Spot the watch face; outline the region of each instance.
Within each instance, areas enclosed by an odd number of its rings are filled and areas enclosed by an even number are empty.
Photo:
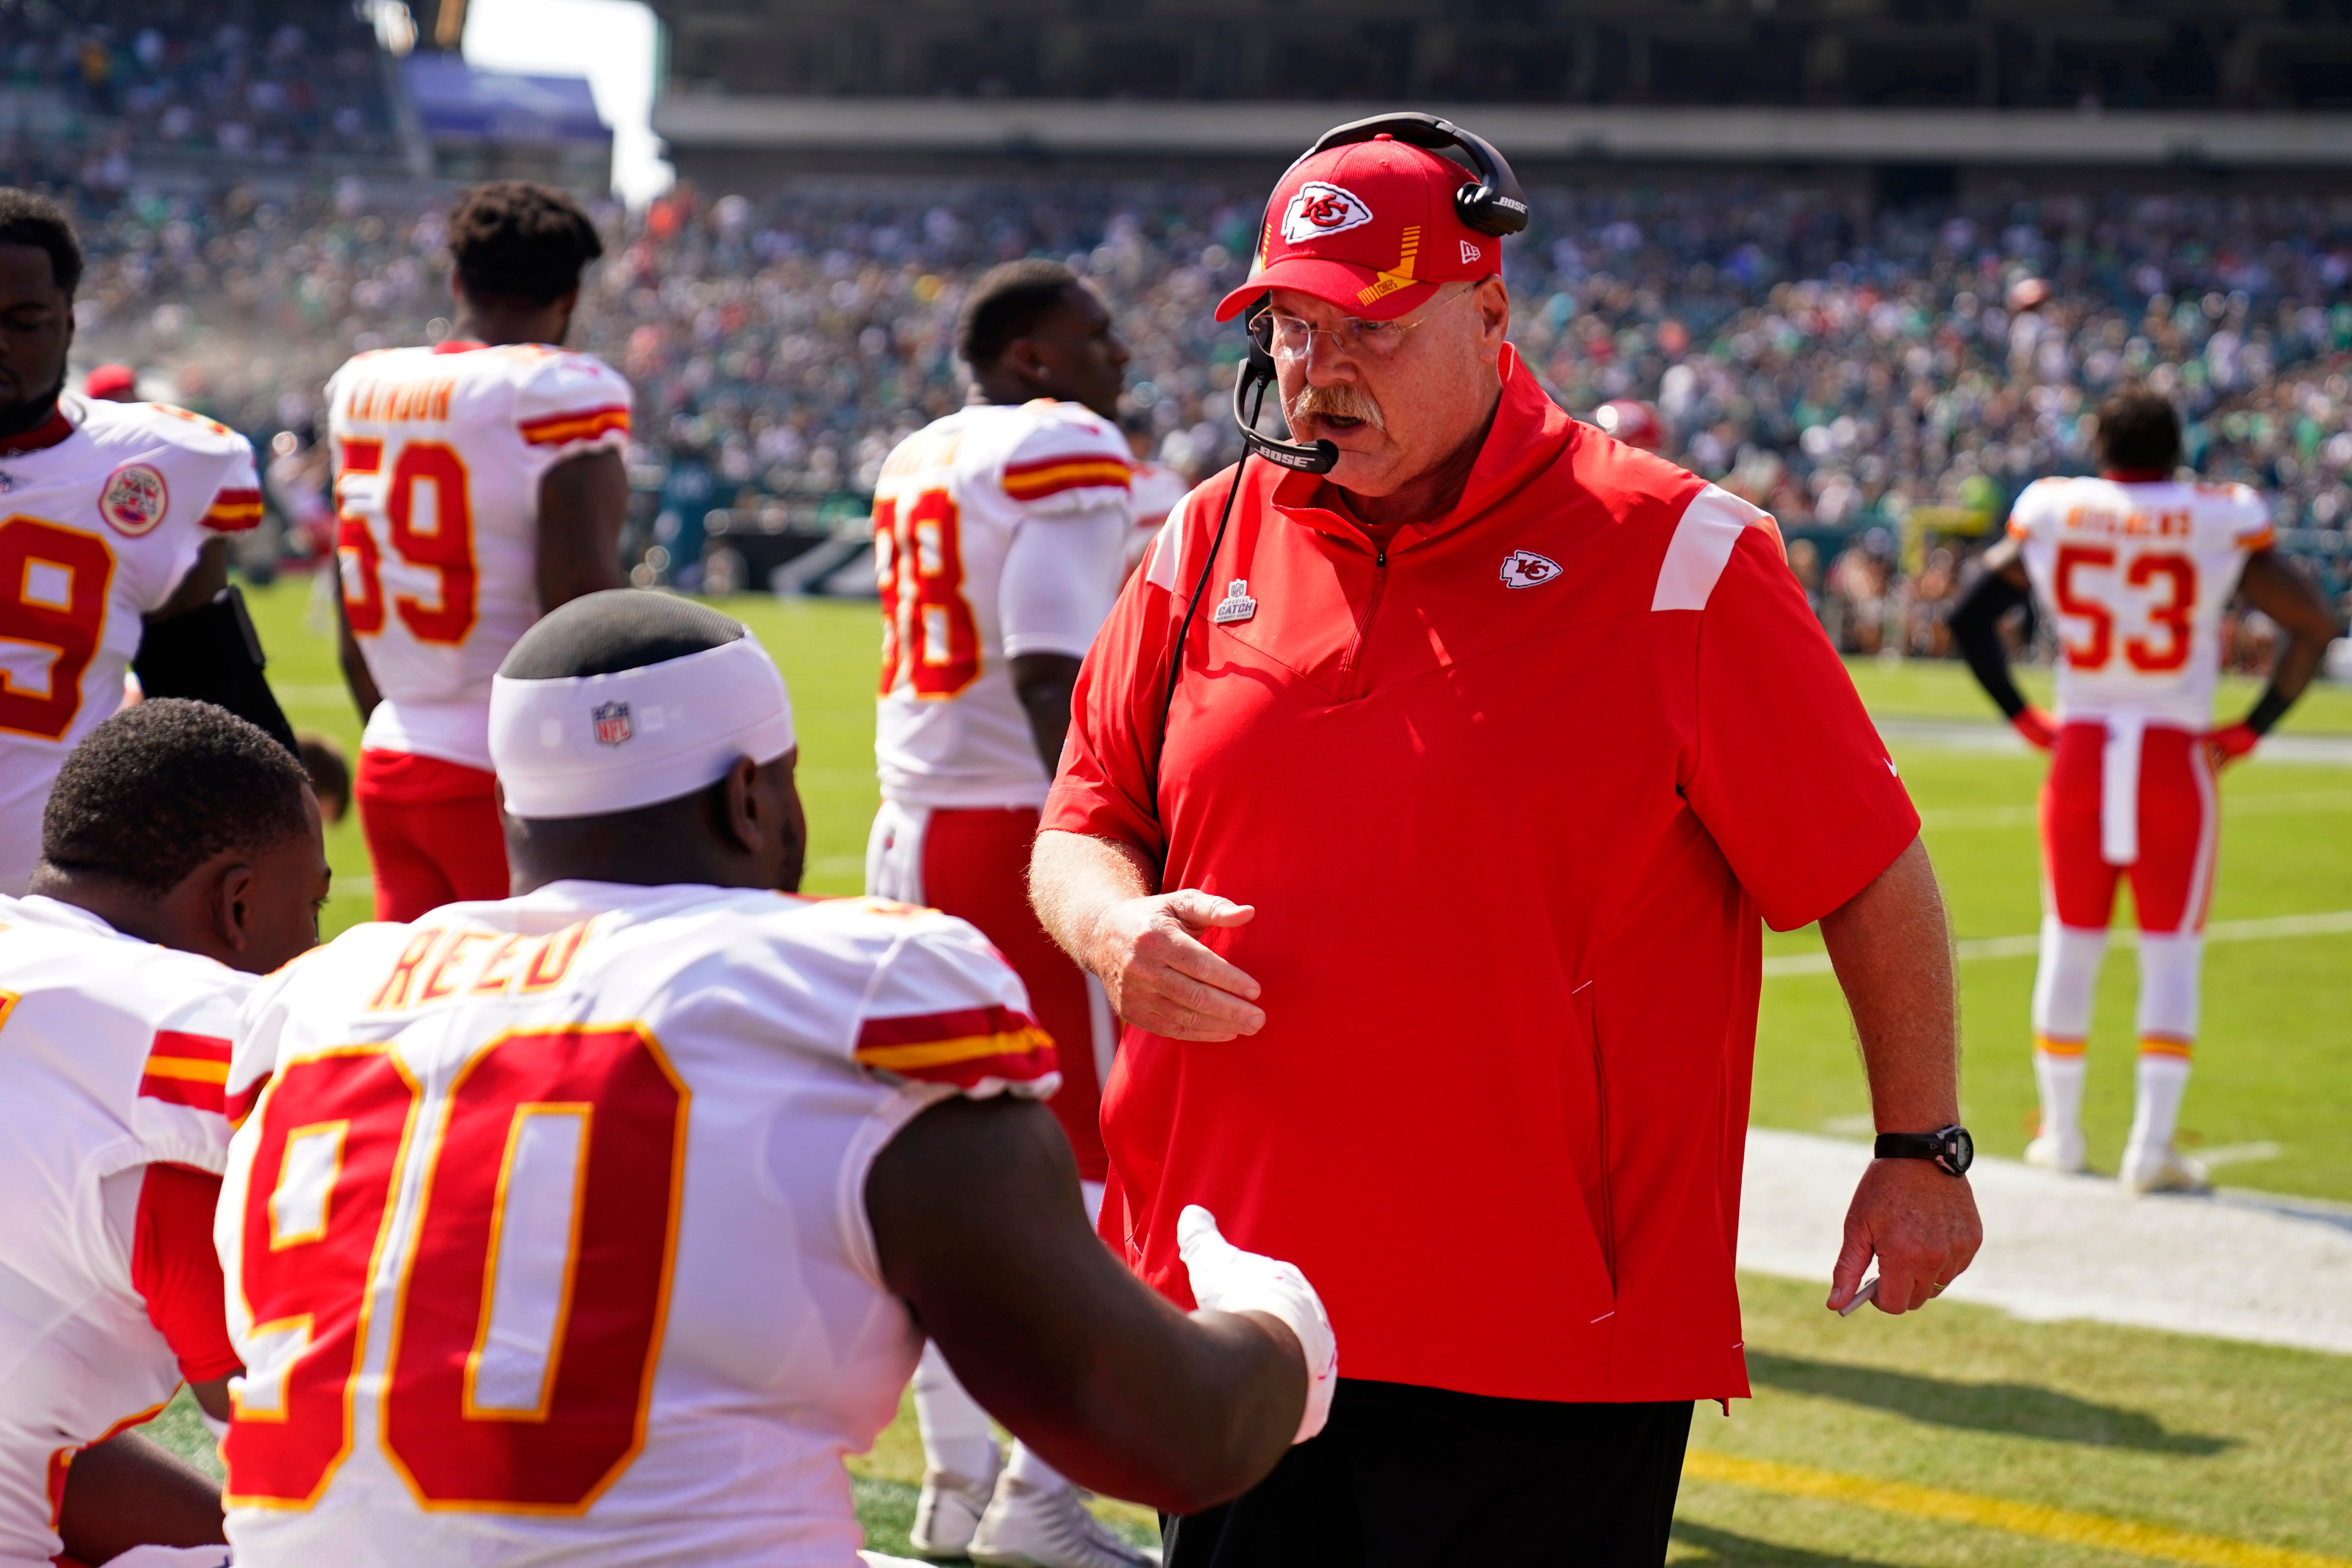
[[[1947,1163],[1957,1173],[1965,1173],[1972,1165],[1974,1151],[1972,1137],[1964,1127],[1953,1127],[1947,1135]]]

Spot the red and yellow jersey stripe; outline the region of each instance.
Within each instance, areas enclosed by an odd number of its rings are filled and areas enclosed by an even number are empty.
[[[1003,482],[1003,493],[1015,501],[1034,501],[1067,489],[1092,487],[1129,489],[1131,482],[1131,465],[1117,458],[1099,454],[1045,459],[1006,467]]]
[[[219,532],[236,532],[251,529],[259,523],[263,515],[263,501],[259,489],[225,488],[217,492],[201,521],[205,528]]]
[[[613,432],[627,433],[631,427],[629,408],[617,405],[574,411],[569,411],[520,423],[518,428],[526,444],[534,446],[562,445],[593,440]]]
[[[1000,1005],[940,1013],[866,1019],[852,1053],[859,1065],[911,1079],[970,1088],[991,1077],[1015,1083],[1036,1079],[1057,1070],[1056,1048],[1053,1040],[1030,1016]]]
[[[225,1089],[230,1067],[231,1043],[228,1039],[161,1029],[155,1035],[138,1089],[139,1095],[225,1115]]]

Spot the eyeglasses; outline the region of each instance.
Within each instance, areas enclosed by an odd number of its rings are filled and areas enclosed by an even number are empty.
[[[1433,306],[1416,319],[1381,321],[1346,316],[1335,326],[1320,326],[1269,308],[1250,320],[1248,331],[1260,351],[1289,358],[1305,357],[1315,336],[1327,337],[1337,351],[1350,357],[1378,360],[1391,358],[1402,348],[1410,332],[1452,304],[1475,291],[1474,285]]]

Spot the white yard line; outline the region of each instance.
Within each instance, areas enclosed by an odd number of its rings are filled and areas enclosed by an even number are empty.
[[[2221,812],[2225,818],[2312,815],[2352,812],[2352,791],[2326,791],[2224,796]],[[1979,807],[1930,808],[1920,812],[1923,826],[1938,830],[1994,829],[2038,826],[2040,810],[2036,804]]]
[[[1987,1237],[1981,1253],[1949,1292],[1949,1299],[2000,1307],[2031,1321],[2081,1319],[2352,1354],[2352,1208],[2236,1191],[2214,1198],[2130,1197],[2112,1179],[2053,1175],[2009,1160],[1979,1159],[1970,1177]],[[1739,1242],[1741,1268],[1827,1285],[1853,1187],[1872,1156],[1864,1143],[1772,1130],[1750,1130]]]
[[[2278,940],[2352,932],[2352,910],[2279,917],[2210,922],[2204,932],[2208,943]],[[2038,932],[1959,941],[1954,944],[1955,956],[1962,962],[2032,956],[2039,951]],[[1825,952],[1772,955],[1762,960],[1762,973],[1766,979],[1832,973],[1832,966]],[[2114,931],[2111,941],[2117,947],[2136,947],[2137,932],[2126,927]]]
[[[2025,755],[2032,750],[2009,726],[1994,721],[1886,717],[1873,720],[1882,738],[1891,743]],[[2249,761],[2253,763],[2309,763],[2352,766],[2352,735],[2289,733],[2269,735]]]

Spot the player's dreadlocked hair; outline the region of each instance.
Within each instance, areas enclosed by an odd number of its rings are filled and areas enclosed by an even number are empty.
[[[616,589],[593,593],[572,600],[540,619],[512,647],[497,673],[509,679],[530,680],[587,678],[651,666],[730,644],[747,635],[743,625],[720,613],[686,599],[642,590]]]
[[[460,282],[468,295],[517,300],[543,307],[577,287],[582,269],[603,254],[603,245],[591,221],[574,200],[560,190],[524,181],[499,181],[476,187],[461,195],[448,217],[448,244]]]
[[[83,268],[83,253],[66,214],[57,204],[44,196],[17,188],[0,186],[0,244],[30,246],[47,251],[56,285],[69,298],[76,292]]]
[[[215,705],[188,700],[153,699],[134,705],[100,723],[68,757],[52,787],[42,819],[42,860],[71,875],[108,879],[158,897],[168,893],[207,860],[225,851],[259,854],[307,831],[306,776],[295,757],[263,730]]]
[[[2105,467],[2115,471],[2170,473],[2180,459],[2181,436],[2179,421],[2170,403],[2160,395],[2142,387],[2127,387],[2110,395],[2097,406],[2095,440]]]
[[[1002,264],[987,272],[974,284],[960,312],[956,342],[958,356],[977,371],[992,365],[1013,342],[1030,331],[1077,286],[1077,278],[1066,265],[1046,259],[1028,258]]]

